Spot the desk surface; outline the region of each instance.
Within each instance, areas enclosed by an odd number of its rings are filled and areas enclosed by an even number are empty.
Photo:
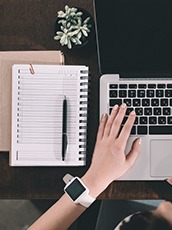
[[[33,0],[28,1],[26,0],[7,0],[1,0],[0,5],[0,50],[3,51],[30,50],[61,50],[64,52],[66,64],[82,64],[90,66],[91,76],[91,88],[89,104],[88,137],[88,159],[91,159],[92,154],[97,131],[99,116],[98,112],[99,110],[98,101],[99,95],[99,81],[100,75],[98,69],[96,46],[95,38],[87,47],[76,50],[68,50],[60,47],[59,43],[53,39],[54,35],[54,26],[58,10],[64,9],[64,6],[69,2],[66,0],[48,0],[37,1]],[[27,167],[29,168],[21,167],[11,168],[8,164],[9,158],[8,153],[2,152],[0,154],[0,198],[29,199],[56,199],[62,196],[64,184],[61,178],[67,173],[80,176],[84,174],[88,167],[63,167]],[[155,182],[113,182],[100,196],[101,199],[172,199],[172,191],[170,186],[165,182]],[[83,1],[75,0],[70,0],[70,6],[76,6],[84,8],[90,12],[93,16],[93,11],[92,0]]]

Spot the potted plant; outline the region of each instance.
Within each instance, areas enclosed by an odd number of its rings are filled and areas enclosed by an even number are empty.
[[[58,14],[56,24],[56,29],[55,27],[56,34],[54,37],[55,40],[59,40],[61,45],[63,46],[67,46],[69,49],[83,46],[84,45],[89,42],[89,38],[93,29],[93,20],[90,14],[85,10],[78,8],[78,9],[74,7],[70,8],[70,7],[66,5],[65,7],[65,11],[58,11]]]

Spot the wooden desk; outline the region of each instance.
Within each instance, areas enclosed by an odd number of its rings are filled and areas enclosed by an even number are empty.
[[[57,50],[61,49],[65,55],[66,64],[84,64],[89,66],[91,71],[91,88],[89,104],[88,140],[88,158],[90,162],[93,150],[98,124],[99,117],[98,113],[99,109],[99,79],[100,75],[98,71],[96,44],[95,40],[87,47],[72,51],[61,47],[58,42],[53,39],[54,35],[54,25],[58,10],[64,9],[64,6],[69,2],[66,0],[29,0],[31,1],[23,0],[1,0],[0,5],[0,50],[3,51],[13,50],[11,51],[22,50]],[[62,181],[62,177],[67,173],[80,176],[84,174],[88,167],[77,168],[67,167],[64,168],[60,167],[20,167],[13,168],[8,166],[8,153],[2,152],[0,154],[0,198],[31,199],[56,199],[62,196],[64,184]],[[115,182],[110,185],[106,191],[100,195],[100,199],[163,199],[161,198],[172,199],[172,188],[165,182]],[[92,0],[83,1],[75,0],[70,0],[70,6],[76,6],[84,8],[93,14]]]

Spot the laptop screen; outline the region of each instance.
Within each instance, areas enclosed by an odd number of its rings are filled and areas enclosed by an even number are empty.
[[[172,72],[172,0],[95,0],[95,8],[97,27],[97,34],[99,57],[100,67],[101,73],[133,73],[143,77],[142,73],[156,75],[161,75],[164,77]]]

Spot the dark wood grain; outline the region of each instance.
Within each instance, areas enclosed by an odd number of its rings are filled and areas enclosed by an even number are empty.
[[[68,0],[10,0],[0,0],[0,51],[33,50],[57,50],[61,49],[64,52],[66,64],[81,64],[90,66],[91,78],[91,82],[89,104],[88,135],[88,162],[86,167],[19,167],[9,167],[8,162],[9,158],[8,153],[2,152],[0,154],[0,198],[29,199],[57,199],[62,195],[64,185],[61,178],[67,173],[80,176],[83,175],[89,166],[94,146],[97,131],[99,116],[99,81],[100,75],[98,69],[96,46],[95,38],[93,38],[89,45],[81,49],[75,50],[69,50],[60,46],[58,42],[53,39],[54,35],[54,26],[58,10],[64,9],[64,5],[69,4]],[[99,199],[162,199],[172,199],[172,190],[166,182],[114,182],[100,195]],[[91,0],[83,1],[71,0],[69,5],[83,8],[90,12],[93,16],[93,5]]]

